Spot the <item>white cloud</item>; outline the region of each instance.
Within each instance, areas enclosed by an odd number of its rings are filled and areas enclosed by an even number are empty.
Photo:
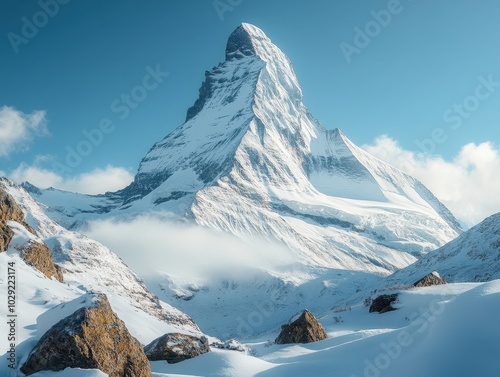
[[[88,194],[101,194],[110,191],[116,191],[123,188],[133,181],[134,176],[126,169],[122,167],[116,167],[109,165],[104,168],[97,168],[89,172],[67,178],[61,176],[49,170],[39,167],[36,163],[32,166],[23,163],[7,176],[15,182],[21,183],[27,181],[38,187],[43,188],[53,187],[63,190]]]
[[[362,146],[366,151],[402,170],[418,179],[427,186],[442,203],[446,205],[459,220],[467,226],[473,226],[492,214],[500,212],[500,179],[498,175],[500,171],[500,149],[488,141],[479,145],[472,143],[463,146],[456,157],[449,161],[445,160],[440,156],[417,153],[403,149],[398,142],[385,135],[377,138],[373,144]]]
[[[31,114],[26,114],[11,107],[5,106],[0,108],[0,157],[5,157],[13,152],[24,151],[28,149],[32,141],[35,136],[44,136],[48,134],[45,115],[45,111],[35,111]]]
[[[113,250],[136,272],[143,277],[161,272],[177,275],[204,277],[222,276],[227,277],[231,274],[240,276],[246,272],[264,268],[275,269],[292,264],[295,259],[289,249],[282,245],[254,238],[251,242],[245,242],[231,235],[194,225],[182,224],[163,218],[148,216],[142,216],[131,221],[104,220],[92,222],[85,232],[89,237],[99,241]]]

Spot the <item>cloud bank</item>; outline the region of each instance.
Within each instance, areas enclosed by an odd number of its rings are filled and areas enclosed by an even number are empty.
[[[489,142],[478,144],[471,143],[463,146],[459,152],[452,160],[448,161],[439,156],[413,152],[403,149],[397,141],[384,135],[377,138],[372,144],[362,146],[366,151],[400,169],[418,179],[431,190],[436,197],[467,227],[473,226],[489,216],[500,211],[500,179],[498,175],[500,171],[500,149]]]
[[[284,246],[261,240],[255,240],[245,242],[235,236],[194,225],[181,224],[156,217],[148,216],[143,216],[130,221],[107,220],[91,222],[85,233],[90,237],[97,240],[107,246],[121,257],[136,272],[141,276],[146,277],[160,272],[169,274],[204,277],[223,276],[263,268],[273,269],[293,263],[294,259],[291,251]]]

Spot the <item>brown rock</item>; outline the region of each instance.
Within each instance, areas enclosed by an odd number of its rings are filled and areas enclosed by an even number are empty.
[[[20,206],[16,203],[14,198],[4,190],[0,188],[0,252],[6,251],[14,234],[14,233],[10,228],[7,223],[7,221],[16,221],[20,223],[30,232],[36,236],[36,232],[24,221],[25,216]]]
[[[50,250],[46,244],[33,241],[28,242],[19,249],[20,255],[26,263],[34,267],[45,275],[49,278],[54,277],[61,282],[63,281],[63,275],[61,270],[59,266],[54,263],[52,257]]]
[[[16,202],[14,198],[4,190],[0,188],[0,252],[6,251],[14,235],[12,229],[8,226],[7,221],[15,221],[23,225],[32,234],[36,235],[35,230],[28,225],[24,220],[25,216],[21,208]],[[21,257],[30,265],[37,269],[49,278],[54,277],[62,283],[63,277],[60,267],[54,264],[50,250],[44,243],[30,241],[21,247],[19,250]]]
[[[210,348],[207,337],[202,336],[201,338],[179,333],[168,333],[157,339],[152,342],[144,348],[145,354],[150,361],[166,360],[169,363],[176,363],[210,352]]]
[[[304,310],[300,317],[288,324],[283,325],[281,332],[275,341],[278,344],[301,343],[309,343],[321,340],[327,339],[327,335],[323,328],[316,319],[312,313],[307,310]]]
[[[2,252],[6,251],[14,235],[14,233],[10,228],[5,221],[0,220],[0,252]]]
[[[433,272],[427,275],[413,284],[414,287],[427,287],[431,286],[447,284],[447,282],[435,271],[433,271]]]
[[[392,294],[390,295],[384,294],[377,297],[377,298],[373,300],[369,309],[370,313],[374,312],[378,312],[381,314],[391,311],[396,310],[398,310],[391,305],[397,300],[399,294]]]
[[[95,294],[92,303],[87,307],[80,308],[51,327],[41,338],[38,343],[28,356],[26,363],[22,366],[21,371],[28,375],[44,370],[60,371],[68,367],[87,369],[98,369],[112,377],[152,377],[150,366],[140,343],[130,335],[125,325],[112,310],[106,296],[102,294]]]
[[[19,205],[16,203],[14,198],[4,190],[0,188],[0,220],[5,222],[11,220],[23,223],[25,217],[23,212]]]

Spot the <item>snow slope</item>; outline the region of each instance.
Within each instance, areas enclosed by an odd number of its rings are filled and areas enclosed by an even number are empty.
[[[282,242],[295,251],[301,263],[333,268],[387,274],[412,263],[415,259],[455,238],[462,230],[453,215],[417,180],[370,155],[355,145],[339,130],[327,130],[309,112],[302,102],[302,91],[289,59],[259,28],[243,23],[230,36],[227,44],[225,61],[207,73],[197,101],[188,111],[186,122],[153,146],[141,162],[133,183],[121,191],[93,197],[25,186],[37,200],[45,204],[47,214],[68,227],[78,227],[88,221],[105,218],[125,218],[153,212],[170,212],[179,219],[187,220],[206,227],[231,233],[244,239],[260,236]]]
[[[399,285],[410,284],[422,277],[435,270],[448,282],[482,282],[500,278],[500,212],[489,217],[479,224],[464,233],[454,240],[439,249],[429,253],[410,266],[395,273],[387,279],[386,285]]]
[[[64,284],[86,291],[93,291],[106,293],[113,308],[122,319],[127,323],[135,320],[133,316],[141,316],[151,319],[152,323],[163,321],[182,331],[199,331],[196,325],[188,316],[160,300],[150,292],[141,279],[125,265],[121,259],[103,245],[78,233],[67,230],[48,218],[41,209],[37,202],[21,187],[4,178],[0,178],[0,187],[12,195],[26,214],[26,222],[36,230],[41,240],[47,244],[51,250],[54,262],[61,267],[64,277]],[[32,237],[29,233],[23,230],[21,225],[17,226],[12,226],[16,235],[9,246],[9,251],[16,255],[15,245],[23,243],[25,238]]]
[[[264,339],[251,344],[254,355],[217,351],[179,364],[169,365],[163,362],[152,362],[152,370],[160,376],[280,377],[328,377],[332,376],[345,377],[377,376],[392,377],[412,377],[471,376],[492,377],[497,376],[500,365],[497,355],[500,344],[500,327],[495,325],[500,308],[500,281],[496,280],[489,283],[454,284],[401,291],[398,304],[399,310],[384,314],[368,313],[368,308],[362,305],[355,305],[341,312],[332,312],[322,315],[319,319],[329,335],[329,339],[311,344],[276,345]],[[269,339],[274,339],[278,334],[278,329]]]

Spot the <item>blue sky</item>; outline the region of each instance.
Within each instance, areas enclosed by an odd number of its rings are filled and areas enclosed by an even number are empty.
[[[500,3],[494,0],[473,1],[459,0],[343,1],[225,0],[159,1],[79,1],[60,0],[20,1],[6,0],[0,4],[0,107],[8,106],[23,116],[27,134],[18,136],[17,142],[0,149],[0,170],[9,175],[24,165],[22,178],[30,177],[26,167],[33,167],[47,176],[53,171],[63,183],[99,169],[118,168],[133,174],[141,159],[153,144],[183,122],[187,110],[195,101],[205,72],[223,60],[227,36],[243,21],[261,28],[291,59],[304,92],[304,102],[326,128],[340,127],[357,145],[369,145],[373,153],[391,158],[387,151],[389,143],[396,151],[412,153],[428,152],[426,158],[456,164],[466,144],[483,145],[483,153],[497,153],[500,139],[500,51],[498,47]],[[57,162],[66,165],[67,147],[75,148],[84,137],[82,132],[98,128],[103,120],[113,122],[100,142],[82,160],[65,170],[56,171]],[[149,71],[156,70],[169,73],[122,117],[111,109],[112,104],[141,83]],[[44,110],[44,118],[38,123],[26,116]],[[26,21],[40,24],[34,31],[25,26]],[[390,139],[376,138],[386,134]]]

